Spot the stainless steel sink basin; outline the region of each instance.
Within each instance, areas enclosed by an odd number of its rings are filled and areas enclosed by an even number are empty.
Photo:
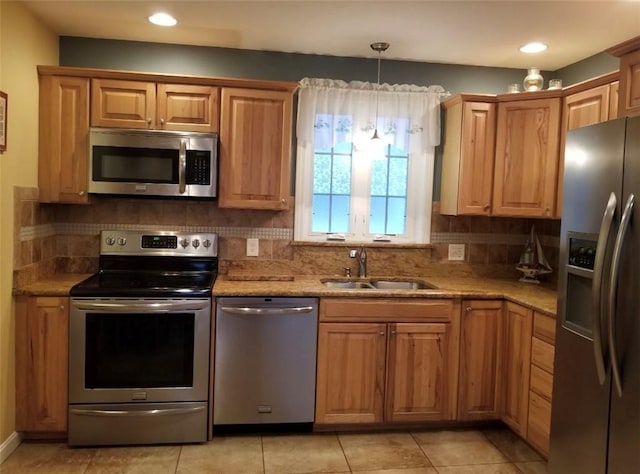
[[[322,282],[326,287],[336,289],[375,289],[375,287],[368,282],[364,281],[336,281],[331,280],[327,281]]]
[[[402,290],[436,289],[436,287],[428,283],[422,281],[414,280],[397,281],[393,280],[377,280],[370,283],[377,289]]]
[[[371,290],[375,289],[380,290],[410,290],[431,289],[435,289],[436,287],[426,282],[418,280],[376,280],[370,281],[336,280],[326,280],[322,282],[327,288],[338,289],[356,289]]]

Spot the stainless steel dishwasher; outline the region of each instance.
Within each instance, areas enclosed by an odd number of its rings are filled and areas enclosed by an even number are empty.
[[[309,423],[314,421],[318,304],[316,298],[256,297],[223,297],[217,299],[214,374],[214,425],[231,425]]]

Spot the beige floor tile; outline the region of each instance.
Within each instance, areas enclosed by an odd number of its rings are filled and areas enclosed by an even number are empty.
[[[197,445],[186,445],[182,447],[178,465],[177,474],[263,474],[262,442],[260,436],[230,436],[228,437],[216,437],[207,444]]]
[[[438,467],[436,471],[440,474],[521,474],[514,464],[508,463],[503,463],[501,464],[481,464],[458,466]]]
[[[455,466],[477,464],[506,463],[507,459],[498,449],[494,447],[480,431],[428,431],[426,432],[416,432],[412,434],[424,452],[434,466]]]
[[[507,429],[490,429],[482,431],[485,435],[507,458],[513,462],[542,461],[542,457],[519,437],[511,431]]]
[[[428,467],[432,465],[409,433],[403,432],[398,433],[354,434],[339,434],[339,439],[350,467],[352,471],[395,469],[421,467]]]
[[[540,462],[520,462],[516,463],[516,465],[522,473],[527,474],[547,474],[548,470],[547,469],[547,463],[542,461]]]
[[[175,474],[181,447],[176,445],[169,445],[165,446],[112,447],[97,449],[87,469],[85,474]]]
[[[95,449],[79,448],[69,448],[66,444],[37,442],[23,442],[0,467],[0,474],[30,474],[35,473],[58,474],[77,474],[84,473],[94,454]]]
[[[336,435],[332,434],[275,435],[262,436],[263,445],[265,474],[322,473],[350,472]]]

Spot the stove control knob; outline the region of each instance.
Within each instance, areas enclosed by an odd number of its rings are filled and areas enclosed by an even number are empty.
[[[198,239],[194,239],[192,242],[192,244],[194,248],[198,248],[200,244],[200,241]]]
[[[116,243],[116,239],[112,236],[108,236],[105,241],[107,245],[112,246]]]
[[[189,244],[190,243],[188,239],[185,238],[180,240],[180,245],[184,248],[186,248]]]
[[[123,246],[125,246],[127,242],[127,239],[124,237],[119,237],[117,240],[118,245]]]
[[[209,239],[206,239],[205,241],[204,239],[203,246],[208,249],[212,244],[210,240]]]

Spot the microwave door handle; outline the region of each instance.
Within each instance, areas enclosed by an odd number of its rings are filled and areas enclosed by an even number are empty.
[[[179,158],[179,193],[184,194],[186,190],[186,155],[187,139],[180,139]]]

